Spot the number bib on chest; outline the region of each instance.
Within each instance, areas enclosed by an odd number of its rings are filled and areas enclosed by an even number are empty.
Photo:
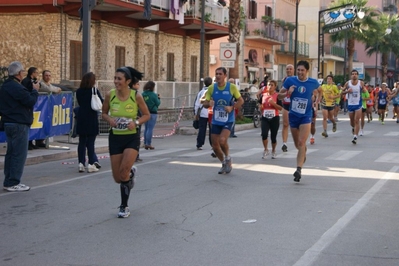
[[[301,114],[305,114],[307,108],[308,102],[308,100],[304,98],[294,98],[292,101],[291,106],[291,110],[297,113]]]
[[[381,105],[385,105],[386,103],[386,99],[379,99],[379,104]]]
[[[113,127],[113,130],[121,131],[125,131],[128,130],[128,124],[133,121],[131,118],[120,117],[116,119],[118,120],[116,121],[117,125],[116,127]]]
[[[275,117],[275,110],[268,109],[264,109],[266,110],[263,110],[263,117],[264,117],[268,119],[273,119],[271,118]]]
[[[224,107],[216,107],[214,111],[214,117],[215,121],[221,122],[225,122],[224,123],[228,121],[228,114],[225,110]]]

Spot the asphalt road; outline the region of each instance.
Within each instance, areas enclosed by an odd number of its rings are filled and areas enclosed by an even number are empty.
[[[23,193],[0,192],[0,266],[30,265],[265,265],[325,266],[334,265],[399,265],[399,233],[397,229],[399,218],[399,178],[398,125],[390,117],[383,126],[377,120],[365,126],[365,135],[359,138],[357,146],[351,143],[351,130],[347,117],[341,116],[337,132],[333,133],[329,124],[329,138],[321,137],[321,120],[317,122],[316,144],[308,146],[307,161],[302,171],[301,183],[293,182],[296,152],[290,135],[287,154],[281,151],[281,136],[278,137],[278,158],[262,160],[260,129],[237,132],[238,138],[229,140],[234,169],[229,175],[217,175],[221,163],[210,156],[209,144],[202,152],[195,149],[195,136],[176,136],[154,140],[155,151],[141,151],[142,162],[137,164],[139,170],[137,182],[132,192],[130,202],[131,216],[125,220],[116,218],[120,201],[119,188],[111,177],[109,159],[105,153],[100,161],[103,166],[99,173],[78,173],[75,159],[26,166],[23,183],[32,186],[31,191]]]

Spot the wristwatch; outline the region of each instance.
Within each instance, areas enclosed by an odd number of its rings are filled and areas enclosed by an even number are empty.
[[[139,120],[136,120],[135,122],[136,126],[139,126]]]

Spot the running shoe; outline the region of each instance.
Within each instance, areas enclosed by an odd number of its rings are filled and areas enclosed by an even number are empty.
[[[99,162],[95,162],[93,163],[96,168],[99,169],[101,168],[101,166]]]
[[[3,187],[4,190],[11,192],[20,192],[29,191],[30,189],[30,187],[20,183],[21,184],[14,185],[16,186],[7,187]]]
[[[274,151],[272,154],[272,159],[276,159],[277,157],[277,155]]]
[[[294,182],[300,182],[301,176],[301,172],[300,172],[297,170],[296,170],[293,175],[294,177]]]
[[[211,157],[216,158],[217,157],[215,153],[213,151],[211,154]]]
[[[232,161],[230,156],[228,160],[226,157],[225,164],[225,171],[226,173],[230,173],[232,170]]]
[[[310,144],[312,144],[312,146],[315,142],[315,141],[314,137],[311,137],[310,140]]]
[[[333,126],[332,131],[335,132],[336,132],[337,128],[337,127],[336,123],[333,123]]]
[[[130,216],[130,212],[128,207],[122,206],[120,206],[119,209],[118,216],[116,217],[121,218],[126,218]]]
[[[218,174],[225,174],[226,172],[226,165],[224,161],[222,164],[222,167],[221,168],[218,172]]]
[[[78,168],[79,173],[80,172],[84,172],[85,170],[85,168],[83,164],[81,163],[79,163]]]
[[[282,149],[283,152],[287,152],[288,150],[287,145],[285,144],[283,144]]]
[[[354,137],[352,141],[353,144],[356,144],[357,142],[357,137]]]
[[[100,170],[93,164],[94,165],[88,164],[87,171],[87,172],[91,173],[92,172],[96,172]]]
[[[384,125],[384,121],[382,121],[381,124]]]
[[[263,153],[262,159],[266,159],[266,158],[269,154],[269,150],[265,150]]]
[[[327,138],[328,136],[327,132],[325,131],[321,133],[321,135]]]
[[[360,130],[360,131],[359,135],[362,136],[363,136],[363,130]]]

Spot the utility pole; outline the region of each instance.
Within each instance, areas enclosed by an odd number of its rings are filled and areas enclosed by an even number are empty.
[[[82,38],[82,76],[86,73],[90,71],[90,39],[91,33],[90,35],[91,23],[91,11],[95,8],[96,4],[96,0],[82,0],[81,15],[83,33]]]

